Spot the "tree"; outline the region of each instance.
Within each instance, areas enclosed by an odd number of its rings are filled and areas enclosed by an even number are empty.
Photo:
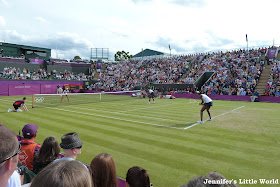
[[[115,61],[119,61],[130,60],[132,57],[133,56],[128,53],[130,52],[121,51],[117,51],[115,55],[114,54],[115,60]]]
[[[82,58],[79,56],[74,56],[74,60],[80,59],[79,60]]]

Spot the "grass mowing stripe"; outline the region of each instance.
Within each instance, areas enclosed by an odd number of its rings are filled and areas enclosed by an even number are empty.
[[[238,141],[251,144],[258,144],[262,146],[273,147],[271,140],[264,140],[262,135],[255,134],[249,135],[251,136],[247,135],[246,137],[242,137],[242,133],[241,132],[241,136],[237,130],[235,133],[233,131],[230,136],[226,136],[226,139],[225,139],[225,135],[220,132],[215,132],[215,130],[211,130],[211,128],[202,128],[198,129],[191,129],[193,134],[199,135],[203,136],[202,135],[210,137],[213,137],[221,139],[221,141],[224,140],[229,140]],[[229,131],[227,132],[232,132],[230,131]]]
[[[167,126],[156,124],[143,122],[139,121],[127,120],[128,119],[114,117],[101,115],[97,114],[87,113],[77,111],[69,110],[62,109],[58,108],[53,108],[52,106],[52,109],[59,110],[67,112],[69,112],[77,114],[88,115],[104,118],[109,118],[111,119],[124,121],[136,123],[141,124],[156,126],[160,127],[173,128],[178,129],[182,129],[184,128],[173,127]],[[50,107],[45,107],[48,108]]]
[[[229,144],[228,146],[230,146]],[[212,141],[212,143],[213,143],[213,142]]]
[[[128,137],[130,141],[131,140],[134,138],[135,138],[136,135],[132,136],[130,136],[127,134],[119,133],[115,131],[110,132],[107,130],[103,130],[103,133],[101,137],[104,135],[108,134],[112,134],[110,136],[112,137],[119,136],[119,138],[124,137]],[[173,151],[180,151],[184,149],[186,149],[186,147],[182,147],[174,145],[175,144],[170,144],[170,145],[166,147],[168,147],[168,149],[173,149]],[[142,135],[138,138],[141,140],[137,140],[137,142],[142,141],[140,142],[144,143],[148,144],[151,140],[149,139],[145,140],[142,136]],[[209,152],[205,151],[206,152],[200,152],[196,154],[196,157],[199,157],[199,155],[207,155],[209,158]],[[155,142],[153,143],[157,145],[157,147],[161,147],[159,146],[164,145],[166,146],[166,144],[162,142],[158,142],[158,143]],[[220,158],[219,159],[220,162],[221,160],[221,158],[224,157],[224,156],[218,153],[216,154],[219,154],[219,157],[216,156],[218,155],[214,155],[213,158]],[[225,161],[230,160],[234,160],[231,158],[226,156]],[[247,162],[250,163],[250,161],[246,160],[240,164],[243,165]],[[87,127],[89,125],[82,125],[83,127],[83,129],[87,129]],[[192,154],[197,151],[193,148],[191,152]],[[100,128],[98,131],[95,127],[94,132],[100,132]],[[238,160],[240,161],[242,158],[239,157]],[[211,146],[207,145],[209,149]],[[174,150],[175,147],[179,147],[178,148]],[[189,151],[192,148],[188,148]],[[220,150],[224,152],[226,151],[224,150]],[[257,164],[255,163],[251,164],[253,165]],[[217,159],[216,163],[218,161]],[[193,146],[196,147],[198,146]],[[92,127],[88,127],[90,128]],[[118,135],[119,134],[121,135]]]
[[[239,109],[244,107],[245,106],[240,106],[242,107],[239,107],[228,112],[223,113],[219,115],[212,117],[212,119],[216,118],[223,115],[227,114],[231,112]],[[195,126],[199,124],[201,124],[197,122],[197,123],[194,124],[190,126],[184,128],[184,130],[186,130]],[[204,122],[208,121],[206,120],[202,121]]]
[[[63,134],[70,131],[78,131],[83,139],[85,148],[77,159],[88,162],[95,156],[101,152],[111,153],[116,161],[118,174],[124,176],[128,168],[134,165],[139,165],[148,170],[151,181],[155,186],[179,186],[185,183],[191,178],[198,175],[204,175],[210,171],[218,171],[229,179],[248,178],[277,178],[280,166],[276,161],[280,153],[278,147],[280,141],[278,120],[275,111],[280,110],[279,104],[256,103],[233,101],[221,101],[215,100],[211,113],[215,116],[245,104],[247,108],[236,111],[230,117],[226,115],[218,117],[213,121],[187,131],[160,127],[112,119],[43,108],[32,109],[28,112],[18,113],[1,113],[1,120],[18,131],[19,124],[30,122],[40,125],[38,138],[51,135]],[[82,108],[76,111],[85,111],[82,107],[100,109],[105,111],[118,112],[128,111],[126,114],[148,116],[148,118],[141,119],[136,116],[108,114],[104,115],[151,123],[171,125],[179,125],[175,121],[196,121],[199,116],[199,110],[197,105],[186,105],[189,100],[157,100],[155,105],[146,105],[147,100],[140,100],[113,102],[108,102],[85,105],[69,105],[55,107],[65,109],[73,107]],[[0,109],[6,110],[13,105],[8,102],[2,102]],[[157,118],[170,119],[174,121],[167,121],[156,119],[149,120],[152,114]],[[11,98],[12,102],[21,98],[17,97],[4,97],[0,99]],[[147,109],[131,111],[143,107],[149,107]],[[211,158],[214,156],[218,157],[216,160]],[[87,140],[87,136],[94,138]],[[95,137],[97,142],[92,141]],[[252,165],[257,162],[261,164]],[[134,153],[134,149],[139,150]],[[221,161],[217,159],[221,156]],[[172,163],[175,159],[179,160]],[[247,162],[248,158],[252,161]]]
[[[90,108],[86,108],[84,106],[81,110],[91,111],[95,111],[101,113],[99,112],[103,113],[107,113],[119,115],[129,116],[134,117],[138,117],[144,119],[142,118],[147,118],[152,120],[169,121],[173,122],[177,122],[181,123],[186,121],[171,120],[173,119],[158,118],[153,116],[138,115],[132,114],[131,114],[123,112],[115,112],[102,110]],[[76,109],[77,109],[77,107],[71,107],[69,108]]]

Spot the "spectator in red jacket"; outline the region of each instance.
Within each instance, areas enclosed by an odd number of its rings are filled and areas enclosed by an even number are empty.
[[[38,126],[34,124],[27,124],[23,127],[22,131],[24,139],[20,143],[22,147],[21,151],[19,155],[19,161],[22,165],[26,166],[29,170],[33,171],[33,163],[34,155],[38,153],[41,147],[41,145],[40,145],[34,141],[37,136],[37,134]]]

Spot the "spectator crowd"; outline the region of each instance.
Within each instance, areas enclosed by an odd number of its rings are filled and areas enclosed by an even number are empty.
[[[0,79],[17,80],[47,80],[51,78],[51,79],[58,80],[66,80],[85,81],[92,80],[94,74],[90,75],[85,75],[85,73],[74,73],[69,71],[59,72],[55,70],[52,70],[52,71],[48,73],[46,69],[44,69],[32,70],[24,68],[21,70],[20,68],[10,67],[6,67],[1,71],[0,72]]]
[[[258,48],[260,49],[240,50],[236,50],[224,52],[175,56],[158,59],[150,59],[148,60],[142,59],[127,61],[116,63],[106,63],[99,73],[98,79],[96,83],[87,86],[87,89],[101,91],[126,91],[131,90],[136,87],[144,87],[151,84],[193,84],[204,72],[211,71],[215,73],[206,84],[202,87],[202,91],[207,94],[224,95],[253,95],[267,60],[267,48]],[[46,69],[32,70],[9,67],[5,67],[0,73],[0,79],[18,79],[45,80],[51,77],[55,80],[72,80],[85,81],[94,80],[94,70],[89,76],[82,73],[74,73],[67,71],[61,72],[53,71],[48,73]],[[272,61],[271,73],[267,83],[265,93],[259,93],[269,96],[279,96],[280,84],[279,76],[280,66],[280,62],[277,58]]]
[[[35,142],[38,132],[38,126],[34,124],[26,124],[22,129],[23,138],[4,125],[0,123],[0,187],[17,187],[22,185],[26,187],[28,186],[35,187],[55,187],[59,186],[68,187],[116,187],[120,186],[135,187],[150,187],[150,181],[149,176],[146,170],[138,166],[131,167],[127,173],[126,180],[126,184],[119,185],[119,181],[116,174],[116,166],[113,157],[107,153],[101,153],[93,158],[89,166],[85,165],[75,159],[81,154],[81,150],[83,146],[83,142],[79,137],[78,133],[74,132],[65,134],[61,138],[61,142],[59,145],[54,136],[47,137],[41,145]],[[64,155],[60,154],[60,148],[63,149]],[[25,180],[27,176],[29,181]]]
[[[265,93],[263,93],[267,96],[280,96],[280,81],[279,77],[280,67],[280,61],[274,60],[276,61],[273,61],[270,72],[270,75],[265,89]]]

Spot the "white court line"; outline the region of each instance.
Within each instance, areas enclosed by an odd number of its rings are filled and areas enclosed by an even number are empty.
[[[89,108],[82,108],[84,109],[92,111],[103,112],[117,114],[128,116],[136,117],[147,118],[159,120],[168,121],[179,123],[188,123],[190,122],[182,121],[175,120],[169,119],[160,118],[145,116],[138,115],[123,113],[125,112],[115,112],[100,110]],[[71,106],[73,107],[68,106],[68,108],[77,108],[75,107]]]
[[[239,109],[244,107],[246,106],[243,106],[239,107],[228,112],[226,112],[212,118],[213,119],[220,116],[227,114],[231,112]],[[196,123],[192,125],[184,128],[185,129],[183,130],[188,129],[197,125],[201,123]],[[207,121],[208,120],[204,120],[203,122]]]
[[[87,113],[75,111],[62,109],[58,108],[50,107],[44,107],[47,108],[53,109],[69,112],[76,113],[85,115],[89,115],[94,116],[106,118],[119,120],[124,121],[136,123],[140,123],[148,125],[156,126],[160,127],[173,128],[178,129],[182,129],[184,128],[173,127],[167,126],[156,124],[149,123],[137,121],[124,119],[120,118],[113,117],[100,115],[97,114]]]

